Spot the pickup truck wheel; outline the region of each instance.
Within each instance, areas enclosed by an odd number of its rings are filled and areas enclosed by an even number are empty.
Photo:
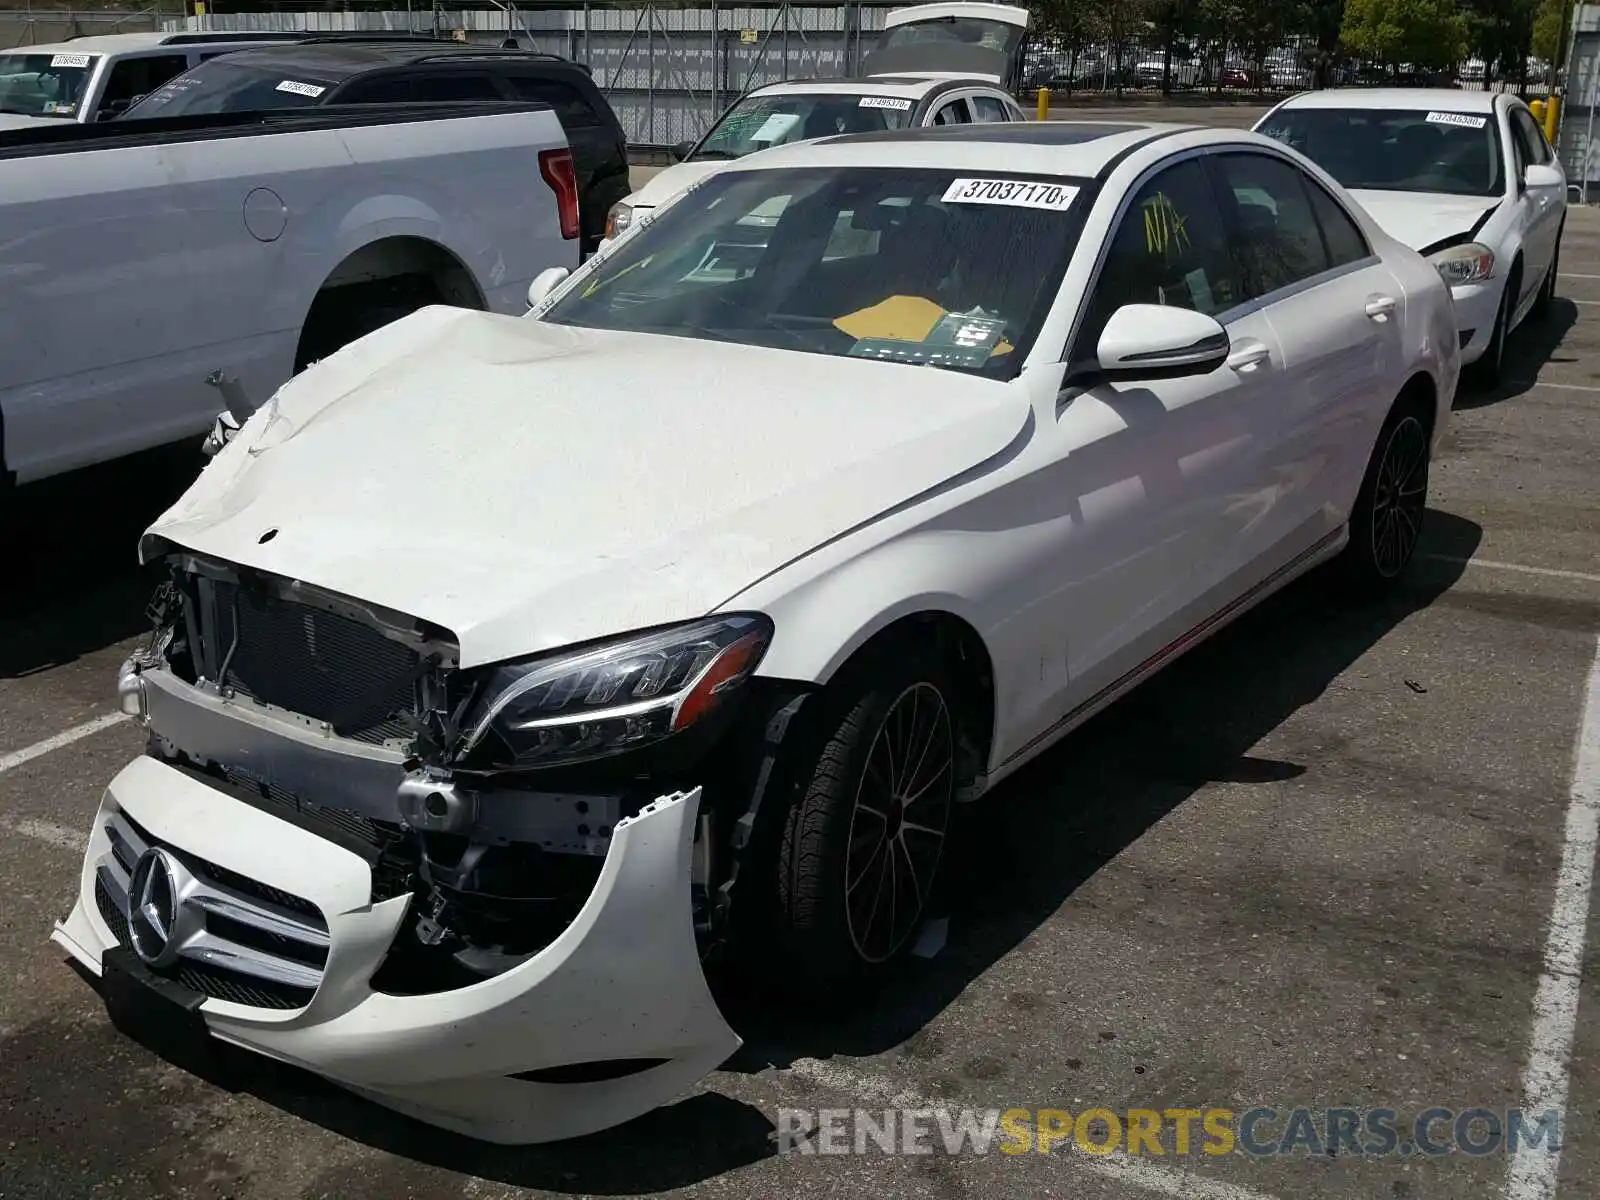
[[[1350,520],[1350,540],[1339,561],[1344,583],[1355,594],[1370,595],[1394,586],[1409,565],[1419,541],[1426,509],[1431,447],[1422,402],[1403,396],[1388,416],[1377,439]]]
[[[869,678],[853,684],[830,706],[811,748],[822,746],[814,760],[799,766],[795,799],[785,818],[779,853],[776,960],[784,990],[811,993],[876,973],[911,946],[920,928],[941,866],[957,788],[958,706],[949,676],[936,657],[914,654],[876,658]]]
[[[318,294],[305,321],[295,362],[295,374],[352,342],[425,306],[446,302],[438,285],[431,277],[423,275],[405,275],[329,288]]]

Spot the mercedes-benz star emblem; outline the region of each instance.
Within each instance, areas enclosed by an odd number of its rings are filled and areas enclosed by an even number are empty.
[[[178,930],[184,869],[165,849],[153,848],[146,851],[135,864],[130,880],[127,916],[132,947],[141,960],[151,967],[166,966],[177,959],[183,941]]]

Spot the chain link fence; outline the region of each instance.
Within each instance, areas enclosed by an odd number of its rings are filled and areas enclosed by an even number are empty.
[[[158,29],[233,31],[415,32],[499,45],[509,38],[526,47],[588,63],[633,144],[643,149],[698,139],[728,104],[745,90],[785,79],[849,76],[881,32],[891,2],[809,6],[781,3],[757,7],[655,3],[601,9],[573,0],[521,9],[510,0],[490,0],[490,9],[458,9],[417,1],[406,7],[336,11],[306,3],[280,3],[275,11],[184,16],[180,0],[166,0],[172,7],[119,11],[0,11],[0,45],[40,44],[82,34]],[[1470,60],[1451,73],[1428,75],[1398,67],[1379,69],[1328,57],[1310,38],[1289,36],[1262,43],[1132,36],[1110,41],[1072,41],[1036,32],[1030,37],[1022,72],[1021,98],[1030,103],[1038,88],[1048,88],[1059,105],[1096,98],[1266,101],[1316,86],[1390,85],[1509,89],[1530,99],[1546,94],[1547,67],[1530,60],[1509,80]]]

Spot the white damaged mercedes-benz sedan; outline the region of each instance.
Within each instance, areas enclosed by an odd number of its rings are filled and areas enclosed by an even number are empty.
[[[356,341],[300,374],[254,411],[139,547],[170,573],[152,603],[153,637],[119,675],[120,704],[148,730],[147,748],[104,789],[72,910],[52,936],[99,984],[119,1023],[168,1022],[308,1069],[394,1109],[489,1141],[542,1142],[615,1126],[682,1093],[740,1045],[706,982],[714,960],[799,990],[863,988],[917,941],[952,816],[1094,713],[1299,574],[1324,561],[1360,591],[1393,583],[1412,557],[1460,366],[1447,286],[1428,262],[1383,234],[1328,175],[1268,137],[1198,127],[1055,122],[851,135],[753,155],[684,193],[566,277],[537,280],[524,318],[432,306]]]

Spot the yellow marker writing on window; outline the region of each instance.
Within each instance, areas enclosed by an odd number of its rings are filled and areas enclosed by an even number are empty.
[[[1164,193],[1159,192],[1143,206],[1143,215],[1147,252],[1153,254],[1165,254],[1169,249],[1182,250],[1189,246],[1185,216],[1181,215]]]

